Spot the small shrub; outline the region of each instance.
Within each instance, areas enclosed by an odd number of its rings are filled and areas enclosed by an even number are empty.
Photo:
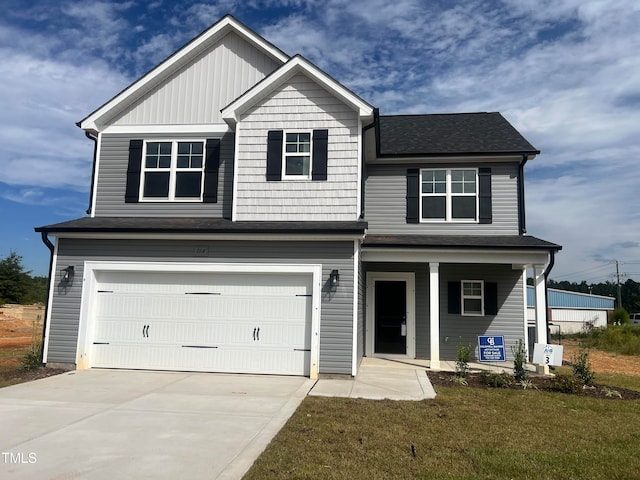
[[[573,374],[581,380],[584,385],[591,386],[595,381],[595,374],[592,370],[588,357],[589,354],[587,350],[580,349],[572,358],[572,362]]]
[[[515,380],[519,382],[523,381],[527,379],[528,373],[525,367],[527,360],[526,350],[524,347],[524,342],[520,338],[517,343],[515,348],[511,345],[511,349],[514,356],[514,376]]]
[[[524,389],[536,389],[537,391],[537,386],[534,384],[532,380],[528,379],[525,379],[521,380],[517,383]]]
[[[469,361],[474,348],[470,345],[466,346],[462,344],[462,338],[460,337],[459,341],[459,345],[457,349],[456,372],[456,377],[466,378],[468,374],[469,370]]]
[[[623,308],[616,308],[612,313],[612,321],[614,325],[630,325],[630,317],[628,312]]]
[[[562,373],[558,373],[553,379],[550,386],[552,390],[564,393],[576,394],[582,391],[584,384],[580,378],[574,375]]]
[[[21,359],[21,364],[20,368],[27,370],[33,370],[42,366],[41,359],[42,355],[41,346],[42,345],[34,343],[29,350]]]
[[[485,371],[483,371],[480,376],[480,379],[485,385],[496,388],[506,388],[512,385],[513,381],[513,377],[509,374],[505,372],[500,373],[496,373]]]

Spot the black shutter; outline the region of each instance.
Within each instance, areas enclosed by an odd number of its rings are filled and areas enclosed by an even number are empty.
[[[205,177],[204,182],[203,203],[217,203],[219,176],[220,150],[220,139],[207,139],[206,144],[206,152],[204,172]]]
[[[484,287],[484,311],[485,315],[497,315],[498,311],[498,292],[497,283],[491,282],[485,282]]]
[[[139,200],[140,182],[142,158],[143,140],[130,140],[129,145],[129,153],[126,184],[125,197],[125,203],[137,203]]]
[[[461,282],[457,281],[458,282],[448,282],[448,313],[453,314],[461,314]]]
[[[406,223],[419,223],[419,169],[415,168],[407,169],[406,181],[407,179],[406,194]]]
[[[327,167],[328,145],[328,130],[313,130],[312,173],[312,180],[327,180]]]
[[[492,224],[492,203],[491,180],[491,168],[479,168],[478,172],[479,180],[479,224]]]
[[[282,130],[268,131],[267,159],[266,176],[266,181],[280,181],[282,173],[282,156],[283,134]]]

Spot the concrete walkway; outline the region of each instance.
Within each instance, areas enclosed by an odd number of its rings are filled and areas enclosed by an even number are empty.
[[[435,398],[436,394],[427,376],[425,368],[421,365],[375,358],[365,357],[361,363],[358,374],[355,379],[345,378],[320,378],[308,395],[317,396],[359,398],[379,400],[383,399],[417,401]]]

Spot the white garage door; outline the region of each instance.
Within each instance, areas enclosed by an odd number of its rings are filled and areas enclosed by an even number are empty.
[[[93,367],[276,374],[309,375],[311,339],[312,278],[309,274],[239,273],[100,272],[96,273],[97,282],[91,361]]]

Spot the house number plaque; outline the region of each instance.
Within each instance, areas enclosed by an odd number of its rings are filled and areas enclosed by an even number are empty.
[[[209,255],[209,249],[208,247],[204,247],[200,246],[202,247],[194,247],[193,254],[194,257],[208,257]]]

